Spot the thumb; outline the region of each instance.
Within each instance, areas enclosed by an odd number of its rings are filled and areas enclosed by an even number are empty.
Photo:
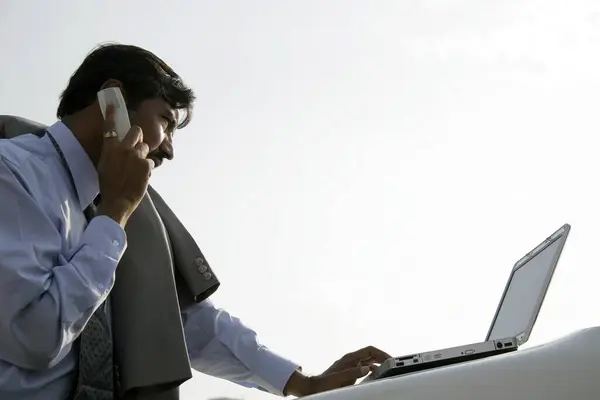
[[[352,385],[359,379],[368,375],[371,370],[370,366],[359,366],[328,374],[327,375],[327,382],[330,382],[332,386],[331,388],[334,388]]]

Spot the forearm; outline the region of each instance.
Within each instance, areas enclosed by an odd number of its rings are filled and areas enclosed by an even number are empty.
[[[10,255],[0,262],[0,275],[2,279],[0,290],[0,359],[25,369],[44,369],[60,361],[65,351],[79,335],[92,314],[106,298],[113,284],[116,266],[125,248],[125,234],[116,224],[104,217],[93,219],[83,234],[80,242],[69,260],[44,252],[43,246],[28,244],[0,243],[2,254],[21,253],[25,251],[24,246],[28,246],[30,253],[38,253],[38,258],[32,255],[29,259],[21,257],[12,264]]]
[[[300,366],[274,352],[258,342],[256,333],[226,311],[217,309],[208,301],[197,305],[186,312],[184,325],[192,366],[198,371],[246,386],[252,386],[276,394],[283,395],[285,387],[293,374]]]

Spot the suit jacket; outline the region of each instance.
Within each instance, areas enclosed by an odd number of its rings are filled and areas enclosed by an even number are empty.
[[[178,386],[192,377],[181,317],[181,309],[207,298],[221,285],[191,235],[156,191],[150,186],[147,194],[129,220],[126,228],[128,247],[117,269],[115,283],[110,295],[112,309],[115,369],[118,376],[120,398],[134,400],[173,400],[178,398]],[[46,128],[42,124],[19,117],[0,115],[0,139],[4,135],[8,138]]]

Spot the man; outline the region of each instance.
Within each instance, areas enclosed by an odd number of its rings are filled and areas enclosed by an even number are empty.
[[[120,376],[114,372],[112,341],[119,331],[112,323],[115,306],[109,307],[117,269],[129,267],[120,263],[127,248],[126,226],[147,194],[151,171],[173,157],[173,138],[175,130],[189,124],[195,95],[168,65],[153,54],[136,46],[106,45],[95,49],[72,76],[61,98],[57,113],[59,121],[36,135],[23,135],[0,143],[0,399],[106,399],[119,398],[158,399],[156,388],[149,392],[140,387],[129,397],[118,390]],[[191,366],[198,371],[277,394],[302,396],[352,384],[389,356],[376,348],[368,347],[343,357],[321,375],[309,377],[302,373],[298,365],[276,354],[259,343],[255,333],[225,311],[216,309],[208,299],[181,309],[183,329]],[[97,104],[96,93],[106,87],[120,87],[128,106],[132,128],[121,142],[114,133],[114,109],[109,109],[104,120]],[[169,243],[174,250],[178,243]]]

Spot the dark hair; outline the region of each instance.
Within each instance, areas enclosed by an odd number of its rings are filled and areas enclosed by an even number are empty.
[[[61,95],[56,117],[61,118],[81,110],[93,103],[96,99],[97,93],[108,79],[115,79],[123,84],[124,96],[129,109],[135,110],[142,101],[153,98],[161,97],[175,109],[185,111],[185,115],[179,120],[178,127],[182,128],[190,122],[192,109],[195,98],[193,90],[184,85],[180,77],[162,60],[150,51],[136,46],[110,43],[101,45],[90,52],[86,57],[81,65],[70,78],[68,85]]]

